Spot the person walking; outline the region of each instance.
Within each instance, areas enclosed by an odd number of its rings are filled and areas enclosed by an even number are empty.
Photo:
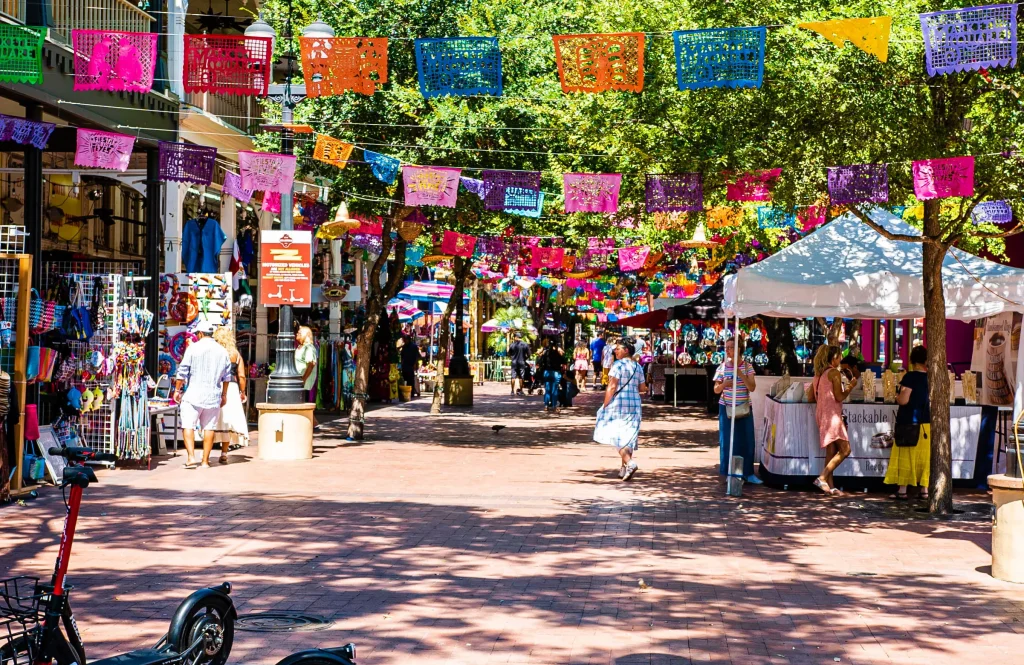
[[[745,482],[755,485],[763,484],[755,473],[754,464],[755,451],[754,420],[751,405],[750,396],[756,387],[756,379],[754,369],[744,357],[745,343],[742,337],[738,342],[740,362],[736,362],[736,341],[729,341],[725,343],[726,358],[716,371],[713,378],[713,389],[715,394],[721,395],[719,402],[719,416],[720,474],[729,476],[731,462],[729,458],[730,434],[735,431],[732,441],[732,455],[742,457],[743,461],[742,475]],[[733,429],[732,419],[736,423]]]
[[[580,340],[575,347],[574,352],[573,368],[576,376],[576,383],[579,390],[584,389],[586,384],[586,378],[591,366],[591,353],[587,345],[584,340]]]
[[[895,443],[891,450],[889,463],[884,482],[898,486],[897,491],[889,497],[895,500],[907,500],[908,485],[918,487],[918,498],[925,500],[929,498],[928,489],[930,470],[930,407],[927,368],[927,349],[920,345],[912,349],[909,357],[911,368],[902,378],[896,400],[898,405],[895,426]]]
[[[514,340],[513,344],[508,348],[508,356],[510,360],[512,377],[511,388],[511,394],[522,396],[524,383],[527,378],[528,372],[528,361],[530,353],[529,345],[523,341],[521,332],[517,331],[513,334]]]
[[[404,334],[400,354],[403,379],[406,384],[411,387],[411,397],[416,398],[420,396],[417,378],[417,368],[422,358],[418,347],[414,342],[411,336]]]
[[[231,328],[223,326],[216,329],[213,334],[213,339],[227,351],[230,363],[226,402],[221,408],[214,429],[214,443],[221,443],[221,454],[217,461],[221,464],[228,464],[228,455],[231,445],[249,445],[249,428],[244,406],[246,400],[246,375],[244,362],[236,346],[234,332]]]
[[[641,368],[633,359],[635,348],[628,340],[619,340],[613,348],[615,362],[608,371],[608,382],[602,407],[598,411],[593,440],[598,443],[615,446],[621,461],[619,476],[624,482],[630,480],[638,469],[638,465],[633,459],[633,453],[637,449],[642,418],[641,393],[646,389]]]
[[[566,363],[565,358],[555,340],[545,340],[544,347],[537,358],[537,372],[544,384],[544,403],[546,412],[556,412],[560,409],[558,400],[562,375]]]
[[[589,347],[591,354],[594,373],[593,389],[596,390],[599,382],[603,382],[602,374],[604,355],[604,351],[606,346],[606,342],[603,336],[599,334],[590,344]]]
[[[820,440],[820,447],[825,450],[825,465],[823,471],[814,481],[814,485],[826,494],[837,495],[841,492],[835,487],[834,471],[851,453],[849,438],[842,411],[842,404],[857,385],[858,380],[854,377],[845,391],[842,385],[842,376],[839,370],[842,352],[840,347],[833,345],[822,345],[815,354],[814,361],[815,374],[809,390],[808,401],[816,403],[816,416]]]
[[[194,331],[197,339],[188,346],[178,366],[175,381],[174,400],[178,403],[186,455],[186,468],[195,468],[195,432],[200,430],[203,444],[202,467],[209,468],[209,459],[212,449],[216,423],[221,409],[226,403],[231,377],[231,365],[228,352],[210,336],[216,327],[211,321],[200,321]]]
[[[310,402],[316,402],[315,395],[312,391],[317,379],[316,371],[318,358],[316,347],[313,343],[313,333],[309,327],[301,326],[296,333],[295,342],[297,346],[295,353],[295,362],[296,370],[300,373],[304,389]]]

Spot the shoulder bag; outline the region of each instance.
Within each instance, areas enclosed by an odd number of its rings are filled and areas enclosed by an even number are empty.
[[[737,403],[733,406],[732,400],[728,400],[725,404],[727,417],[734,419],[743,418],[752,415],[751,403],[749,397],[745,400]],[[734,365],[734,377],[740,368]],[[735,378],[737,385],[741,378]]]
[[[895,424],[894,441],[896,447],[913,447],[917,446],[920,438],[920,424],[906,423],[908,424]]]

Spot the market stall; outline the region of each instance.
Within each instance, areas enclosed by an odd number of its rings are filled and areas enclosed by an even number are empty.
[[[922,244],[887,240],[849,212],[778,253],[725,279],[723,306],[729,316],[736,319],[760,315],[787,317],[831,317],[877,319],[909,319],[923,317]],[[1024,270],[998,264],[953,248],[944,259],[942,272],[947,318],[968,321],[1024,309]],[[766,397],[757,423],[759,456],[766,471],[786,476],[808,476],[819,472],[822,467],[813,405],[804,402],[788,404]],[[843,407],[848,419],[853,453],[836,471],[839,476],[884,476],[889,452],[882,446],[894,423],[896,406],[869,401],[865,404],[848,404]],[[982,406],[961,404],[951,407],[954,478],[972,478],[982,421]],[[885,210],[875,208],[870,214],[874,221],[894,233],[914,235],[920,232]],[[1013,393],[1021,395],[1020,378]]]

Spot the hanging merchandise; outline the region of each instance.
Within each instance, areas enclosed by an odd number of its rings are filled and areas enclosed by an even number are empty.
[[[186,222],[182,232],[182,255],[185,271],[189,273],[215,273],[219,270],[220,262],[220,252],[226,237],[216,219],[208,217],[200,219],[191,219]]]
[[[134,303],[130,304],[126,302],[120,309],[118,317],[120,329],[123,335],[143,337],[148,335],[151,329],[153,320],[153,313],[147,309],[138,306]]]
[[[143,459],[149,455],[149,440],[150,420],[148,408],[144,366],[145,350],[145,343],[119,342],[113,346],[112,354],[114,370],[108,397],[118,397],[120,411],[115,446],[115,453],[119,459]]]

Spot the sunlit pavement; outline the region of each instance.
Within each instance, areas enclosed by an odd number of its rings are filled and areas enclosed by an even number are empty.
[[[717,423],[694,410],[646,406],[639,471],[632,483],[619,482],[614,451],[589,441],[599,396],[587,393],[558,417],[545,415],[540,398],[511,398],[503,385],[479,386],[474,410],[429,417],[429,398],[379,409],[368,415],[367,442],[344,443],[340,424],[325,423],[311,461],[287,463],[258,462],[255,446],[231,453],[229,465],[185,471],[182,456],[161,458],[155,469],[100,472],[100,484],[88,490],[72,563],[73,601],[91,660],[157,641],[178,601],[194,588],[230,580],[240,614],[286,609],[332,620],[327,631],[282,633],[236,632],[231,662],[271,664],[297,649],[356,642],[362,664],[481,663],[867,663],[1024,663],[1024,588],[998,582],[988,575],[990,524],[986,519],[935,522],[887,512],[883,495],[854,494],[834,501],[817,494],[746,487],[743,499],[727,499],[717,475]],[[0,509],[0,572],[47,576],[52,568],[64,509],[58,492],[51,489],[29,504]],[[964,501],[986,501],[984,493],[957,497]]]

